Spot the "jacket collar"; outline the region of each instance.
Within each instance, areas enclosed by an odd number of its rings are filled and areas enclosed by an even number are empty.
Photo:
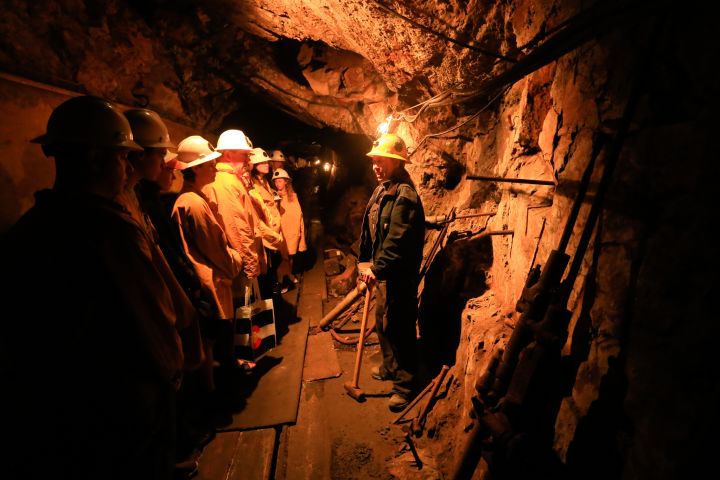
[[[398,168],[393,174],[391,178],[381,183],[382,188],[385,195],[396,195],[400,184],[406,184],[413,185],[412,181],[407,171],[403,168]]]
[[[218,162],[216,165],[216,170],[219,172],[231,173],[236,175],[239,176],[238,172],[235,169],[231,164],[224,162]]]

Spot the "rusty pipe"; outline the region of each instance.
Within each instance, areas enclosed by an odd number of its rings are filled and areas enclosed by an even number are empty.
[[[348,345],[352,345],[357,344],[357,340],[351,339],[347,337],[345,338],[341,337],[336,331],[335,329],[330,329],[329,332],[334,339],[338,342],[342,344]],[[365,342],[370,335],[375,329],[375,324],[374,321],[371,325],[366,328],[364,334],[363,339]]]

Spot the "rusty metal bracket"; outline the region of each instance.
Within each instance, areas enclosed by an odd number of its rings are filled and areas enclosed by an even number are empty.
[[[526,208],[525,229],[525,235],[527,235],[527,231],[529,219],[529,210],[531,209],[544,208],[552,206],[552,200],[551,202],[544,204],[529,206]]]

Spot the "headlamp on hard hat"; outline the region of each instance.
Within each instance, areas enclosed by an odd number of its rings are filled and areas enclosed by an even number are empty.
[[[397,128],[400,119],[391,114],[378,126],[377,131],[378,134],[381,135],[388,133],[394,133]]]

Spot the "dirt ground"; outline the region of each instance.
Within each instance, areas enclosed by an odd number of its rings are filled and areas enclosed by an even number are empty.
[[[411,438],[421,464],[417,464],[406,437],[410,422],[420,411],[429,396],[422,397],[400,422],[394,423],[399,414],[390,411],[387,405],[392,382],[372,380],[369,369],[381,362],[380,348],[374,333],[365,342],[358,384],[367,398],[360,403],[347,394],[343,384],[352,381],[356,357],[356,344],[352,342],[345,344],[333,340],[317,326],[321,318],[340,302],[342,298],[328,297],[322,262],[316,262],[312,269],[304,273],[297,297],[297,314],[308,318],[310,325],[296,423],[260,429],[219,433],[201,455],[199,480],[358,480],[362,479],[397,480],[411,479],[434,480],[443,478],[438,465],[448,472],[447,462],[453,455],[452,429],[446,425],[457,425],[458,408],[449,405],[448,390],[455,388],[449,378],[428,416],[423,434]],[[356,343],[362,310],[362,301],[345,310],[353,318],[342,327]],[[274,384],[277,389],[294,387]],[[375,316],[372,309],[369,315],[370,322]],[[319,371],[328,375],[309,374]],[[448,447],[438,451],[440,444]]]
[[[356,346],[333,342],[342,374],[338,377],[312,381],[303,383],[297,424],[286,428],[281,439],[276,479],[325,479],[342,480],[378,479],[382,480],[403,479],[438,479],[443,478],[434,467],[435,462],[425,447],[426,435],[412,439],[423,464],[419,469],[404,436],[410,422],[391,423],[399,416],[387,407],[391,382],[378,381],[370,377],[370,368],[380,362],[381,356],[377,337],[373,334],[367,339],[362,358],[359,385],[367,397],[360,403],[349,396],[342,385],[352,379],[356,355]],[[413,418],[422,405],[422,400],[404,417],[408,420]],[[340,299],[325,300],[324,312],[329,311]],[[359,323],[349,322],[346,328],[359,328]],[[317,333],[316,329],[309,334]]]

